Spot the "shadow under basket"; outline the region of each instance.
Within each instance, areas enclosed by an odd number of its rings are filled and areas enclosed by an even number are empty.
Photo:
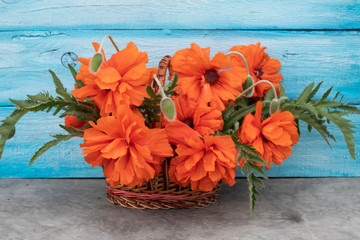
[[[141,187],[130,187],[122,185],[114,187],[107,185],[107,197],[110,202],[127,208],[144,209],[161,209],[184,208],[203,208],[216,202],[219,194],[221,183],[218,183],[216,187],[211,191],[207,192],[199,191],[192,191],[190,187],[182,187],[174,183],[162,172],[161,172],[159,176],[142,185]]]

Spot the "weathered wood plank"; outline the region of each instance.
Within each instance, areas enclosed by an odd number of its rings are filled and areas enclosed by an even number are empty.
[[[0,105],[9,105],[8,97],[22,99],[27,94],[36,93],[41,90],[50,90],[53,94],[53,88],[51,78],[47,70],[52,69],[58,74],[68,88],[73,88],[73,81],[68,69],[64,67],[69,62],[77,65],[76,56],[90,57],[93,52],[91,41],[100,41],[107,33],[112,35],[121,48],[129,41],[134,41],[139,47],[141,51],[147,51],[149,55],[149,66],[156,67],[160,59],[167,54],[173,54],[176,50],[188,47],[194,41],[203,47],[212,46],[212,55],[218,51],[227,51],[232,45],[255,43],[259,41],[268,48],[267,52],[273,57],[278,58],[282,63],[282,72],[284,76],[284,83],[289,97],[296,97],[305,86],[314,81],[319,82],[324,80],[324,89],[333,85],[335,91],[341,90],[345,96],[344,100],[356,104],[360,104],[360,96],[358,92],[360,88],[360,52],[355,50],[360,48],[360,38],[359,31],[335,31],[331,32],[325,31],[308,32],[304,31],[219,31],[194,30],[188,31],[179,30],[173,31],[150,30],[138,31],[102,31],[77,30],[72,31],[31,31],[1,32],[0,37]],[[109,52],[113,53],[113,48],[108,42],[104,48]]]
[[[158,1],[135,0],[131,1],[105,1],[85,0],[73,1],[69,0],[61,1],[44,1],[1,0],[0,5],[1,16],[0,23],[0,30],[29,29],[48,30],[50,25],[52,29],[360,29],[360,11],[359,2],[350,0],[318,1],[307,0],[301,1],[291,1],[271,0],[261,1],[229,0],[173,1],[169,2],[164,0]]]
[[[287,240],[291,239],[304,240],[351,240],[360,239],[360,216],[359,212],[360,182],[358,178],[337,178],[309,179],[297,178],[295,179],[272,179],[265,181],[266,189],[260,189],[261,195],[257,200],[254,215],[250,215],[248,183],[246,179],[238,179],[233,187],[223,184],[217,203],[204,209],[148,210],[134,210],[111,204],[107,201],[105,181],[101,179],[0,179],[0,198],[1,220],[0,231],[2,239],[121,239],[146,239],[150,240],[167,239],[188,239],[215,240],[219,239],[234,240],[252,240],[256,239],[265,240]]]
[[[83,159],[79,145],[83,139],[76,139],[61,143],[39,158],[32,166],[28,167],[27,164],[33,153],[47,141],[51,139],[47,134],[63,132],[58,126],[61,120],[48,114],[41,113],[30,113],[21,120],[18,125],[15,137],[9,140],[6,146],[2,160],[0,162],[0,178],[20,178],[18,177],[35,178],[70,177],[102,177],[102,172],[100,168],[92,169]],[[347,151],[343,138],[339,132],[332,127],[329,128],[339,142],[333,144],[333,152],[316,132],[309,134],[303,126],[301,140],[293,149],[293,154],[279,167],[273,167],[269,173],[269,176],[278,177],[296,177],[303,176],[307,177],[318,176],[360,176],[360,161],[355,161],[351,159]],[[0,107],[0,120],[10,114],[13,109],[12,107]],[[357,156],[358,160],[360,157],[360,132],[357,132],[356,136]],[[360,128],[360,115],[350,117],[356,127],[358,131]],[[239,172],[237,176],[242,176]]]

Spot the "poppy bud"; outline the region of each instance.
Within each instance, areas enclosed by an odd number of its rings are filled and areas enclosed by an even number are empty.
[[[100,52],[96,52],[98,53],[95,53],[91,60],[90,65],[90,72],[92,73],[96,73],[100,68],[102,64],[103,60],[103,54]]]
[[[249,98],[253,96],[254,92],[254,87],[252,86],[254,83],[253,77],[249,75],[248,76],[244,84],[242,85],[243,91],[248,89],[248,88],[252,87],[250,91],[245,94],[246,95],[244,96]]]
[[[172,121],[176,118],[176,114],[175,105],[173,101],[170,98],[166,97],[164,99],[163,97],[160,103],[160,108],[162,112],[168,121]]]
[[[86,121],[78,121],[78,119],[74,116],[70,115],[66,115],[65,118],[65,126],[76,130],[76,128],[82,128],[86,123]]]
[[[276,98],[275,99],[274,97],[270,103],[269,114],[271,115],[273,114],[280,109],[280,100]]]
[[[237,131],[239,129],[240,125],[238,121],[234,123],[234,130]]]

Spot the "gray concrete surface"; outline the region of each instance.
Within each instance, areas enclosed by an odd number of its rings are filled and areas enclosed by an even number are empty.
[[[254,216],[250,216],[247,183],[245,179],[237,179],[238,183],[232,187],[223,186],[218,203],[203,209],[157,210],[140,210],[128,209],[113,205],[108,202],[105,195],[105,183],[103,179],[0,179],[0,240],[34,239],[38,240],[69,239],[102,239],[169,239],[173,240],[182,239],[300,239],[332,239],[337,240],[360,239],[360,178],[306,178],[285,178],[266,180],[266,186],[258,200]]]

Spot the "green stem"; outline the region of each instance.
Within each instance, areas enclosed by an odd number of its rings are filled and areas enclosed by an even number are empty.
[[[98,52],[100,53],[102,49],[105,42],[106,38],[109,38],[113,45],[117,51],[118,52],[120,51],[110,35],[106,35],[103,39],[97,52]]]
[[[166,98],[167,97],[161,84],[159,80],[160,79],[158,79],[156,74],[153,75],[154,79],[159,87],[160,93],[162,97],[162,98]]]
[[[270,81],[266,80],[261,80],[252,85],[241,93],[236,99],[237,99],[243,96],[253,88],[257,85],[261,83],[269,83],[267,84],[271,85],[273,93],[274,93],[274,98],[277,98],[277,95],[276,90],[274,86]]]
[[[247,72],[248,77],[250,75],[249,72],[248,64],[244,56],[240,53],[236,51],[231,51],[225,54],[227,55],[234,54],[240,56],[242,59],[245,65]]]

